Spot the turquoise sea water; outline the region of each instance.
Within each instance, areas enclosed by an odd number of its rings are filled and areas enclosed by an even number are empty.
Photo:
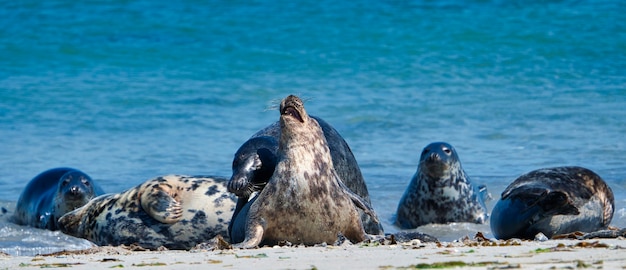
[[[385,222],[386,232],[396,231],[391,222],[398,201],[416,169],[421,149],[432,141],[446,141],[456,147],[464,167],[475,182],[486,184],[495,198],[518,175],[544,166],[581,165],[596,171],[609,183],[616,195],[616,210],[613,225],[626,227],[626,141],[626,5],[621,1],[347,1],[180,1],[175,3],[151,1],[18,1],[0,2],[0,201],[10,211],[27,181],[51,167],[70,166],[83,170],[99,182],[107,192],[119,192],[162,174],[204,174],[230,176],[233,153],[251,134],[278,119],[277,101],[291,93],[305,98],[307,111],[325,119],[345,137],[359,162],[369,188],[375,210]],[[88,245],[84,242],[58,234],[12,225],[1,219],[0,224],[0,251],[26,255]],[[487,225],[453,224],[442,226],[427,226],[421,229],[448,241],[480,231],[490,234]]]

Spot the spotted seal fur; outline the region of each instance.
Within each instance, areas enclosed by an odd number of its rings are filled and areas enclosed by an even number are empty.
[[[16,205],[16,209],[11,219],[14,223],[21,225],[26,225],[38,228],[53,230],[58,230],[57,219],[66,213],[84,205],[91,199],[99,195],[105,194],[104,192],[88,175],[81,171],[73,168],[62,167],[47,170],[34,177],[27,185],[21,194]]]
[[[526,239],[532,239],[540,232],[550,239],[553,235],[570,233],[577,231],[592,232],[607,228],[612,219],[614,211],[614,196],[611,189],[600,176],[588,169],[575,166],[546,168],[532,171],[518,177],[502,192],[501,197],[493,208],[490,224],[494,236],[499,239],[519,238]]]
[[[149,180],[135,187],[120,193],[103,195],[92,200],[84,206],[66,214],[59,221],[60,228],[64,233],[89,240],[98,245],[128,245],[135,244],[148,249],[155,249],[162,246],[171,249],[189,249],[218,235],[227,238],[227,228],[230,216],[235,207],[235,197],[226,190],[227,178],[204,176],[194,176],[168,175]]]
[[[230,191],[238,196],[238,206],[235,211],[233,217],[237,215],[253,193],[262,190],[271,177],[277,163],[278,142],[280,138],[280,123],[277,121],[256,133],[238,149],[234,156],[232,167],[233,173],[228,186]],[[328,145],[335,170],[341,181],[353,192],[359,196],[370,205],[371,203],[367,187],[357,162],[349,146],[337,130],[321,118],[314,116],[309,116],[316,121],[321,128]],[[382,225],[378,222],[374,222],[370,215],[359,209],[366,233],[379,235],[383,233]]]
[[[490,197],[484,185],[478,186],[474,185],[464,171],[456,151],[450,144],[443,142],[435,142],[426,146],[422,152],[417,170],[399,203],[396,215],[396,225],[404,229],[410,229],[423,225],[433,223],[465,222],[484,223],[488,217],[488,213],[484,201]]]
[[[316,120],[308,116],[300,98],[291,95],[282,100],[280,107],[280,134],[277,164],[270,180],[254,199],[250,200],[235,218],[231,239],[235,248],[252,248],[261,245],[273,245],[283,241],[287,241],[296,244],[312,245],[322,243],[334,243],[340,234],[353,242],[360,242],[368,238],[364,230],[357,207],[369,214],[378,222],[377,216],[366,202],[347,188],[340,180],[334,168],[329,149],[321,128]]]

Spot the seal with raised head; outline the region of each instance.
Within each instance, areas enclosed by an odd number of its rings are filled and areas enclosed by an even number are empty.
[[[578,231],[585,232],[592,232],[607,228],[612,219],[614,211],[614,196],[612,190],[599,175],[586,168],[572,166],[570,167],[557,167],[535,170],[520,176],[511,183],[504,191],[492,211],[490,225],[494,236],[499,239],[519,238],[524,239],[533,239],[540,232],[549,238],[558,234],[564,234]]]
[[[59,227],[63,232],[73,236],[87,239],[98,245],[130,245],[135,244],[148,249],[156,249],[162,247],[170,249],[190,249],[219,235],[227,238],[227,228],[230,216],[235,207],[235,197],[226,190],[227,178],[204,176],[168,175],[149,180],[135,187],[120,193],[102,195],[92,200],[84,206],[66,214],[59,219]]]
[[[473,184],[462,168],[460,160],[456,151],[450,144],[443,142],[435,142],[426,146],[422,152],[417,170],[399,203],[396,215],[396,225],[404,229],[410,229],[432,223],[466,222],[477,223],[484,223],[489,216],[484,202],[490,197],[484,184],[479,186]]]
[[[316,120],[309,117],[300,98],[291,95],[282,100],[280,107],[280,134],[277,163],[271,178],[255,198],[249,201],[235,218],[231,238],[235,248],[251,248],[263,245],[272,245],[285,241],[295,244],[312,245],[322,243],[334,243],[340,234],[353,242],[360,242],[368,238],[364,230],[357,207],[369,214],[378,222],[376,215],[370,206],[360,197],[352,192],[340,181],[334,168],[329,149],[321,128]]]
[[[22,192],[17,202],[15,211],[11,219],[15,223],[21,225],[26,225],[38,228],[53,230],[58,230],[57,219],[66,213],[84,205],[91,199],[99,195],[104,194],[103,190],[85,173],[77,169],[61,167],[50,169],[39,174],[30,181]]]
[[[256,133],[238,149],[233,159],[232,168],[233,173],[229,183],[229,191],[238,196],[238,206],[235,211],[233,217],[237,215],[253,193],[262,190],[271,177],[276,165],[278,142],[280,138],[280,123],[277,121]],[[319,117],[308,116],[316,121],[321,128],[327,143],[335,170],[341,181],[353,192],[359,196],[370,205],[371,203],[367,187],[359,166],[349,146],[337,130]],[[371,216],[359,210],[364,227],[367,233],[376,235],[383,234],[382,224],[373,220]]]

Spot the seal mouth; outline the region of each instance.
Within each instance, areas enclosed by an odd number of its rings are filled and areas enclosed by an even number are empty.
[[[283,115],[287,115],[292,117],[299,121],[299,122],[304,123],[304,121],[300,113],[295,107],[291,106],[287,106],[282,110],[281,114]]]
[[[431,177],[436,178],[440,178],[444,176],[446,171],[449,169],[449,165],[442,161],[438,154],[432,154],[431,155],[420,163],[420,165],[426,174]]]

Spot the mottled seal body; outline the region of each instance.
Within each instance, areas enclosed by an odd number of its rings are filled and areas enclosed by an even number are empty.
[[[136,244],[147,249],[155,249],[162,246],[171,249],[189,249],[200,243],[207,241],[218,235],[227,236],[227,228],[230,216],[235,207],[235,197],[228,192],[226,187],[227,179],[218,177],[200,176],[167,175],[150,180],[121,193],[103,195],[94,199],[84,206],[68,213],[59,219],[60,228],[64,233],[89,240],[98,245],[127,245]]]
[[[229,183],[229,190],[239,197],[238,207],[233,216],[237,215],[252,193],[262,189],[271,177],[276,165],[278,152],[278,143],[281,135],[280,122],[278,121],[256,133],[239,148],[234,157],[232,167],[233,173]],[[319,117],[309,116],[317,122],[321,128],[327,143],[335,170],[341,181],[354,193],[361,197],[366,203],[371,204],[367,187],[357,162],[349,146],[337,130]],[[372,217],[359,209],[366,232],[372,234],[383,234],[382,224],[373,221]]]
[[[55,168],[43,172],[32,179],[27,185],[21,194],[16,205],[16,210],[11,220],[17,224],[52,230],[58,230],[57,219],[66,213],[84,205],[91,199],[99,195],[104,194],[103,190],[85,173],[79,170],[71,168]]]
[[[606,228],[611,221],[614,211],[614,197],[611,189],[596,173],[585,168],[575,167],[558,167],[535,170],[520,176],[505,189],[493,209],[490,224],[494,236],[499,239],[519,238],[526,239],[532,239],[540,232],[549,238],[555,235],[578,231],[591,232]]]
[[[464,171],[461,165],[457,152],[450,144],[443,142],[436,142],[430,144],[423,149],[417,170],[399,203],[396,215],[396,225],[404,229],[410,229],[423,225],[433,223],[465,222],[484,223],[489,216],[484,201],[490,197],[484,185],[478,186],[474,185]]]
[[[307,115],[302,102],[298,97],[292,95],[282,100],[280,108],[280,135],[277,165],[271,178],[255,199],[247,203],[234,222],[233,229],[232,242],[236,243],[243,239],[241,243],[233,246],[241,248],[251,248],[261,245],[273,245],[283,241],[299,244],[312,245],[322,243],[334,243],[340,233],[352,242],[361,242],[367,238],[357,208],[362,208],[378,222],[376,215],[364,200],[352,192],[342,183],[334,170],[329,148],[317,121]]]

